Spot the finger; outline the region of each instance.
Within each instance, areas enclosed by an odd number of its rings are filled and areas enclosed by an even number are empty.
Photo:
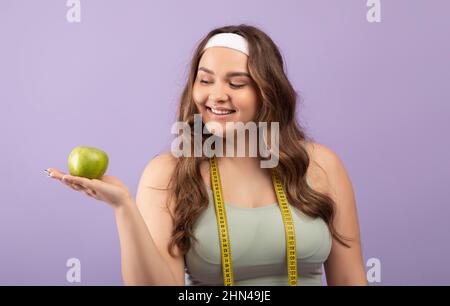
[[[69,184],[70,187],[77,191],[81,191],[85,189],[86,188],[84,188],[81,186],[77,184]]]
[[[72,184],[72,185],[75,189],[79,191],[85,189],[83,187],[78,184],[74,184],[76,183]]]
[[[62,172],[55,168],[48,168],[44,170],[50,177],[56,179],[61,180],[65,173]]]
[[[74,190],[83,192],[87,195],[96,198],[97,194],[95,191],[96,190],[92,190],[85,188],[82,186],[76,183],[69,183],[65,177],[61,182]]]
[[[62,183],[67,186],[77,191],[80,191],[84,189],[83,187],[77,184],[73,183],[69,183],[69,182],[65,180],[61,180],[61,184]]]
[[[96,198],[96,194],[95,191],[88,189],[84,189],[83,192],[87,195],[91,197]]]
[[[77,184],[84,188],[89,189],[96,189],[95,187],[96,185],[94,181],[90,179],[82,177],[69,175],[65,174],[67,175],[63,175],[62,180],[72,184]]]

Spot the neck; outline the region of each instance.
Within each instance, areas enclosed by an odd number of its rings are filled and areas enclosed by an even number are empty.
[[[257,156],[250,156],[249,141],[246,134],[239,142],[244,143],[245,150],[240,150],[246,152],[238,152],[238,140],[236,135],[234,135],[234,140],[235,141],[231,142],[226,139],[224,139],[223,157],[217,157],[221,162],[233,167],[245,169],[249,169],[260,168],[260,158]],[[227,147],[232,148],[232,155],[227,153]],[[251,155],[255,155],[254,153]]]

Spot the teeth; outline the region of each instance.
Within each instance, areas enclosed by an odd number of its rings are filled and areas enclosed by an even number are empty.
[[[226,110],[228,111],[219,110],[212,108],[210,108],[213,113],[216,114],[220,115],[229,114],[233,112],[234,111]]]

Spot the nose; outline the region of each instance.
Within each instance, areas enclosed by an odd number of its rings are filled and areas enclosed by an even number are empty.
[[[212,87],[211,92],[208,99],[214,102],[226,101],[230,98],[229,97],[227,93],[224,89],[222,85],[216,85],[213,89]]]

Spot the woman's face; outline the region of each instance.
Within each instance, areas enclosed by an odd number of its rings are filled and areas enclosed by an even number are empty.
[[[247,64],[247,55],[236,50],[224,47],[213,47],[207,49],[202,56],[199,63],[196,77],[193,89],[193,99],[201,116],[204,123],[215,121],[221,125],[224,132],[226,129],[226,122],[241,122],[244,124],[254,120],[257,112],[258,102],[256,89],[256,85],[249,75]],[[217,136],[226,136],[223,134]]]

